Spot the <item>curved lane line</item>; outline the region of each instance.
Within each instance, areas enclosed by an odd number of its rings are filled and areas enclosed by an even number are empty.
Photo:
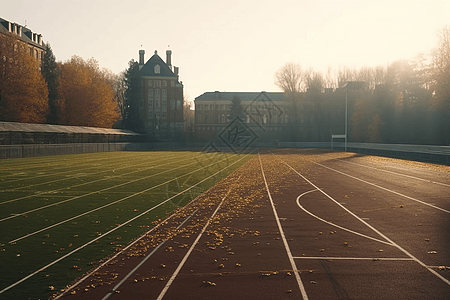
[[[278,228],[286,250],[291,266],[294,271],[294,274],[296,278],[303,300],[307,300],[309,299],[306,292],[305,288],[301,279],[294,259],[289,246],[279,219],[279,217],[276,210],[275,205],[271,196],[268,185],[263,168],[260,156],[258,153],[258,158],[260,163],[261,171],[263,176],[264,182],[269,198],[273,211]]]
[[[419,264],[428,270],[447,284],[450,285],[450,281],[441,275],[411,254],[393,241],[386,236],[375,228],[366,222],[351,211],[337,201],[322,190],[304,176],[288,164],[279,158],[282,162],[300,176],[306,181],[323,194],[342,208],[361,222],[385,239]]]
[[[371,237],[352,230],[346,228],[333,223],[324,219],[320,218],[304,208],[300,203],[300,198],[305,195],[312,192],[317,191],[319,190],[315,189],[310,191],[309,191],[302,194],[298,196],[296,202],[299,207],[305,212],[317,219],[332,226],[336,227],[343,230],[365,238],[369,239],[382,243],[392,246],[394,246],[394,245],[388,242]]]
[[[348,174],[342,172],[329,167],[319,163],[313,161],[309,161],[311,162],[318,165],[338,173],[349,177],[362,182],[376,187],[381,189],[395,194],[400,196],[420,203],[434,208],[443,211],[443,212],[450,213],[450,211],[428,203],[408,196],[395,191],[389,189],[370,182],[364,180]]]

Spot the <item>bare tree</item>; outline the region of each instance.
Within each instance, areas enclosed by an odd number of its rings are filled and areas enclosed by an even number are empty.
[[[439,141],[441,144],[448,145],[450,144],[450,27],[445,27],[440,31],[438,44],[434,49],[432,53],[432,59],[428,79],[430,90],[433,95],[432,101],[433,107],[437,112],[437,120],[439,124],[436,128],[439,132]]]
[[[298,132],[297,128],[299,123],[301,102],[302,97],[300,93],[304,90],[305,83],[304,78],[305,80],[304,74],[300,65],[293,63],[287,63],[277,71],[275,75],[275,83],[285,94],[286,104],[284,108],[286,110],[285,114],[287,115],[290,124],[289,133],[292,141],[296,141],[298,137]]]
[[[447,110],[450,110],[450,27],[446,27],[439,33],[439,40],[438,44],[434,49],[432,53],[432,58],[430,74],[430,86],[434,93],[435,104]]]
[[[287,63],[277,71],[275,75],[275,84],[284,92],[288,94],[297,93],[301,91],[303,87],[304,82],[303,73],[300,65],[295,63]]]
[[[325,85],[325,81],[321,73],[315,72],[311,69],[304,73],[304,77],[305,87],[306,91],[313,91],[318,93],[322,91]]]

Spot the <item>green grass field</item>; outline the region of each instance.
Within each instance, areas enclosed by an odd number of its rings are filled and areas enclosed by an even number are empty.
[[[186,204],[227,176],[246,162],[253,155],[215,153],[158,151],[154,152],[114,152],[0,160],[0,299],[46,299],[94,266],[95,262],[118,250],[153,226],[152,222],[166,217],[177,208]],[[154,206],[167,201],[158,207]],[[45,270],[37,271],[46,266]]]

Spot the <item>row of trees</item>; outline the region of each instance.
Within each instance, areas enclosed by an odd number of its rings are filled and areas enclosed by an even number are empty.
[[[47,44],[44,57],[41,62],[28,55],[28,45],[18,41],[13,34],[0,34],[0,81],[0,121],[39,123],[101,127],[111,127],[119,118],[119,109],[118,104],[123,93],[120,77],[105,69],[101,68],[95,59],[84,60],[78,56],[74,56],[66,62],[57,62],[49,44]]]
[[[427,55],[420,55],[411,60],[403,60],[395,62],[386,67],[382,66],[371,68],[351,69],[345,68],[333,73],[330,69],[325,76],[312,70],[302,70],[301,65],[289,63],[280,68],[275,75],[275,84],[286,93],[290,103],[289,113],[291,126],[291,140],[307,140],[312,138],[316,140],[328,140],[331,134],[343,134],[344,127],[338,125],[343,123],[346,92],[349,100],[349,137],[351,141],[358,142],[407,143],[435,144],[450,145],[450,28],[446,27],[440,32],[438,45]],[[305,112],[310,115],[310,126],[316,134],[302,134],[302,126]],[[346,91],[344,85],[350,81],[365,81],[364,88],[358,90],[350,89]]]

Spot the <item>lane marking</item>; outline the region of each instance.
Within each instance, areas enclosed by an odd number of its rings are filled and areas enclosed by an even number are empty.
[[[15,188],[10,188],[11,191],[16,192],[27,192],[31,190],[29,188],[72,179],[83,179],[83,177],[105,173],[109,173],[110,174],[119,170],[129,168],[136,168],[137,166],[148,165],[156,162],[151,160],[150,162],[138,163],[139,164],[130,165],[128,164],[108,165],[109,169],[104,171],[96,172],[88,172],[88,170],[98,168],[95,166],[88,168],[76,169],[75,172],[86,172],[81,175],[68,175],[62,176],[63,178],[53,180],[47,181],[40,183],[23,186]],[[114,176],[108,176],[108,177],[87,182],[88,184],[99,181],[108,180],[114,178],[121,177],[130,174],[155,168],[155,166],[151,166],[153,167],[148,167],[142,170],[138,170],[122,174]],[[85,185],[85,183],[81,184],[70,185],[59,190]],[[63,173],[68,173],[66,172],[62,172],[45,175],[41,176],[52,176],[54,177]],[[170,156],[172,157],[162,158],[157,162],[171,160],[174,156]],[[27,180],[33,179],[33,177],[25,179]],[[184,159],[179,161],[189,160],[188,159]],[[74,171],[67,171],[73,173]],[[35,194],[30,196],[35,196]]]
[[[144,190],[125,197],[109,203],[91,210],[75,216],[64,220],[49,226],[38,230],[18,238],[10,241],[7,243],[13,243],[31,236],[44,231],[55,227],[73,220],[104,208],[118,203],[128,199],[144,193],[164,185],[174,180],[196,172],[209,166],[216,164],[218,162],[214,162],[214,163],[199,169],[190,172],[178,177],[173,178],[170,180]],[[177,168],[165,171],[146,177],[147,178],[162,174],[183,167],[183,166]],[[61,203],[77,199],[86,196],[84,195],[78,196],[70,199],[59,202]],[[103,189],[98,191],[87,194],[85,195],[96,194],[107,189]],[[7,218],[0,220],[1,221],[14,217],[19,216],[17,215],[11,216]],[[140,181],[145,178],[141,178]],[[131,182],[127,182],[126,185]],[[118,185],[114,187],[121,186]],[[56,205],[53,204],[49,206]],[[36,209],[35,211],[40,209]]]
[[[170,162],[166,163],[155,166],[150,167],[143,170],[137,170],[119,175],[109,177],[96,180],[87,182],[58,189],[54,190],[47,191],[41,192],[34,194],[9,200],[7,201],[1,202],[0,205],[9,203],[24,199],[42,195],[47,196],[49,195],[52,196],[52,192],[60,191],[69,188],[79,187],[84,185],[88,185],[97,182],[111,179],[116,178],[135,173],[153,169],[162,166],[169,164],[171,164],[174,162]],[[179,161],[183,161],[191,159],[192,158],[188,158],[184,159]],[[188,164],[184,166],[191,165],[189,164]],[[141,180],[139,179],[138,179],[134,181]],[[121,185],[128,184],[126,183],[125,183]],[[119,186],[118,184],[117,186],[113,186],[115,187]],[[114,187],[109,187],[112,188]]]
[[[130,248],[139,241],[145,237],[153,231],[157,229],[168,222],[169,220],[175,216],[175,214],[172,214],[163,221],[143,234],[124,248],[122,249],[107,260],[80,279],[75,283],[69,287],[56,297],[55,296],[54,300],[58,299],[66,294],[74,288],[83,282],[88,278],[96,273],[98,270],[107,265],[112,261],[118,256]],[[187,205],[189,205],[194,202],[192,202]]]
[[[230,187],[227,193],[222,199],[220,203],[217,207],[213,213],[209,218],[207,222],[202,229],[202,230],[193,243],[174,272],[161,292],[158,297],[157,300],[161,300],[165,295],[177,276],[183,266],[193,250],[198,243],[204,232],[205,232],[211,221],[217,213],[226,198],[227,198],[231,191],[232,187]]]
[[[83,245],[50,263],[44,266],[39,269],[7,287],[0,291],[0,295],[1,294],[15,286],[23,282],[42,271],[55,264],[67,257],[73,254],[91,244],[109,234],[146,214],[152,210],[162,205],[185,192],[200,184],[219,173],[235,164],[246,157],[251,154],[248,154],[236,161],[232,164],[227,166],[206,178],[193,185],[181,192],[169,198],[155,206],[145,211],[129,220],[114,228],[102,235],[88,242]]]
[[[380,243],[386,244],[390,246],[395,246],[390,243],[385,241],[374,238],[363,234],[346,228],[326,220],[319,217],[307,210],[300,204],[300,198],[305,195],[312,192],[317,191],[319,190],[315,189],[310,191],[309,191],[302,194],[297,197],[296,202],[297,204],[302,210],[310,215],[315,218],[321,221],[330,225],[349,232],[362,237],[373,240]]]
[[[359,257],[292,257],[295,259],[301,259],[320,260],[361,260],[380,261],[414,261],[414,259],[410,258],[392,258],[386,257],[382,258],[378,257],[367,258]]]
[[[133,274],[162,246],[164,245],[166,241],[170,240],[172,237],[170,236],[166,239],[156,247],[153,250],[150,254],[146,255],[146,257],[134,268],[115,286],[113,288],[109,293],[102,298],[102,300],[104,300],[108,298],[113,294],[114,294],[119,287]],[[197,209],[176,228],[176,230],[180,229],[199,209]]]
[[[294,260],[291,252],[280,221],[276,210],[275,205],[271,196],[268,185],[263,168],[260,155],[258,152],[258,158],[260,163],[261,171],[263,176],[264,182],[266,189],[272,208],[279,231],[290,262],[290,263],[298,284],[303,300],[307,300],[309,299],[306,292],[305,288],[299,274],[298,269]]]
[[[365,183],[376,187],[381,189],[395,194],[400,196],[420,203],[431,207],[442,211],[448,213],[450,213],[450,211],[428,203],[408,196],[400,193],[378,185],[364,180],[348,174],[342,172],[329,167],[319,163],[312,161],[311,162],[338,173],[349,177],[354,179]]]
[[[342,208],[361,222],[378,234],[400,250],[408,256],[410,257],[418,263],[447,284],[450,285],[450,280],[448,280],[434,270],[430,268],[424,263],[397,244],[375,228],[363,220],[351,211],[345,207],[326,193],[309,180],[304,176],[289,165],[280,158],[279,158],[282,162],[300,176],[306,181],[323,194]]]
[[[82,164],[77,164],[71,161],[72,164],[68,166],[59,168],[55,168],[43,175],[26,177],[22,178],[15,178],[17,179],[3,181],[2,184],[8,184],[13,182],[22,181],[30,181],[28,180],[44,177],[59,175],[66,173],[72,173],[78,171],[79,167],[88,166],[93,166],[91,167],[82,169],[82,171],[92,169],[97,167],[92,164],[99,163],[103,160],[112,160],[109,156],[107,158],[91,161],[89,159],[87,164],[84,160]],[[127,165],[130,161],[134,161],[134,159],[122,161],[113,165],[108,163],[108,167],[112,167],[112,170],[116,168],[113,166],[118,166]],[[47,183],[55,182],[57,180],[48,182],[24,186],[18,188],[14,188],[14,190],[18,190],[37,185],[41,185]],[[62,179],[58,179],[57,181],[59,181],[77,177],[75,174],[74,176],[66,177]],[[102,171],[100,172],[87,174],[79,177],[106,172],[108,171]],[[54,172],[55,170],[59,170],[61,169],[69,169],[68,171]],[[76,167],[78,169],[71,170]],[[124,167],[122,167],[116,169],[120,169]],[[13,176],[12,174],[7,176]],[[8,188],[11,189],[13,188]]]
[[[382,169],[375,167],[369,166],[362,164],[357,163],[348,161],[345,161],[341,159],[337,159],[335,160],[340,161],[345,163],[354,164],[360,166],[385,172],[390,173],[396,175],[402,176],[426,182],[440,185],[448,187],[450,187],[450,185],[448,184],[438,182],[421,178],[408,175],[387,170]]]

